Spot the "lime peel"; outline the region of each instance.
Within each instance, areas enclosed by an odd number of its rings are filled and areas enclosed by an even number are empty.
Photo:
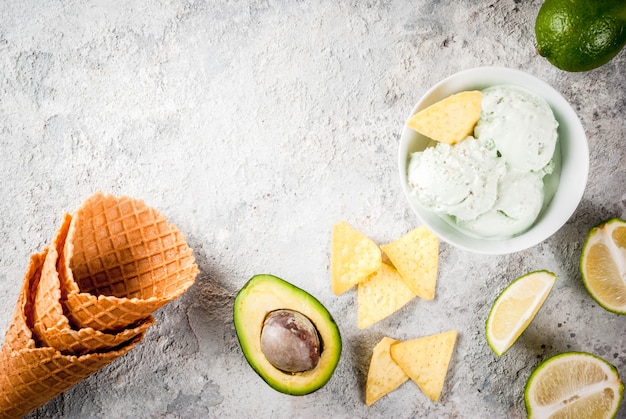
[[[626,3],[615,0],[545,0],[539,10],[535,22],[535,32],[538,52],[556,67],[562,70],[575,72],[592,70],[606,64],[622,50],[626,44]]]
[[[506,287],[495,300],[489,313],[486,323],[486,338],[490,347],[497,356],[503,355],[517,340],[530,324],[549,295],[556,281],[556,275],[546,270],[538,270],[519,277]]]
[[[592,354],[584,352],[566,352],[554,356],[541,363],[532,373],[527,382],[524,394],[526,407],[529,418],[542,418],[551,417],[554,413],[560,416],[591,417],[603,417],[610,418],[615,416],[622,400],[624,386],[615,367],[603,359]]]

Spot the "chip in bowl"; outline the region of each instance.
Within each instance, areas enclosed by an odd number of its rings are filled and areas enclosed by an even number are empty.
[[[452,145],[464,140],[469,135],[471,135],[480,115],[481,108],[482,92],[475,90],[471,90],[454,94],[443,99],[418,112],[407,121],[408,126],[423,135],[436,141]]]

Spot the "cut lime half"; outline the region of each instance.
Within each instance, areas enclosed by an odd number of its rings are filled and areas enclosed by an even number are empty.
[[[566,352],[547,359],[535,369],[528,379],[525,390],[525,404],[529,418],[611,418],[616,415],[622,398],[623,390],[623,384],[615,367],[597,356],[584,352]]]

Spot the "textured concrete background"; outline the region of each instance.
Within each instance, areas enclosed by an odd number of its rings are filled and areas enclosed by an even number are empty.
[[[186,295],[157,312],[157,323],[136,349],[36,411],[31,417],[278,417],[524,417],[523,388],[530,373],[541,360],[565,350],[586,350],[606,358],[626,377],[625,319],[602,310],[584,291],[576,265],[587,229],[608,217],[626,217],[625,77],[626,52],[601,69],[581,74],[563,73],[535,54],[533,25],[541,1],[275,1],[131,0],[126,2],[54,0],[8,0],[0,3],[0,241],[0,340],[7,329],[29,256],[49,243],[65,211],[72,211],[95,190],[140,198],[163,213],[186,234],[202,270],[196,283]],[[442,78],[465,68],[495,64],[524,70],[551,84],[572,103],[589,136],[591,165],[587,191],[572,219],[555,236],[524,252],[496,257],[474,255],[442,244],[437,298],[429,303],[416,300],[390,318],[364,331],[356,328],[356,293],[334,297],[330,291],[329,254],[331,226],[345,220],[382,245],[419,225],[402,196],[396,170],[396,152],[401,126],[420,95]],[[255,273],[273,273],[311,292],[329,308],[341,328],[344,348],[340,364],[328,385],[312,395],[297,398],[280,394],[266,386],[247,364],[238,346],[231,318],[232,296]],[[453,328],[460,334],[441,401],[433,404],[410,381],[368,409],[364,403],[364,385],[372,348],[383,335],[405,340]],[[484,341],[484,322],[494,297],[515,277],[535,269],[548,269],[558,274],[558,283],[533,324],[509,352],[497,360]]]

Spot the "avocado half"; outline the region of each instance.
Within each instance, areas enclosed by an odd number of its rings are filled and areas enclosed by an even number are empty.
[[[237,294],[234,304],[234,323],[238,339],[243,352],[249,364],[268,385],[280,392],[292,395],[306,395],[323,387],[330,379],[339,361],[342,345],[339,329],[330,313],[317,299],[305,291],[273,275],[261,274],[251,278]],[[261,334],[266,317],[275,310],[291,310],[301,313],[311,321],[317,330],[320,341],[320,356],[316,367],[308,371],[291,373],[280,370],[270,363],[261,349]]]

